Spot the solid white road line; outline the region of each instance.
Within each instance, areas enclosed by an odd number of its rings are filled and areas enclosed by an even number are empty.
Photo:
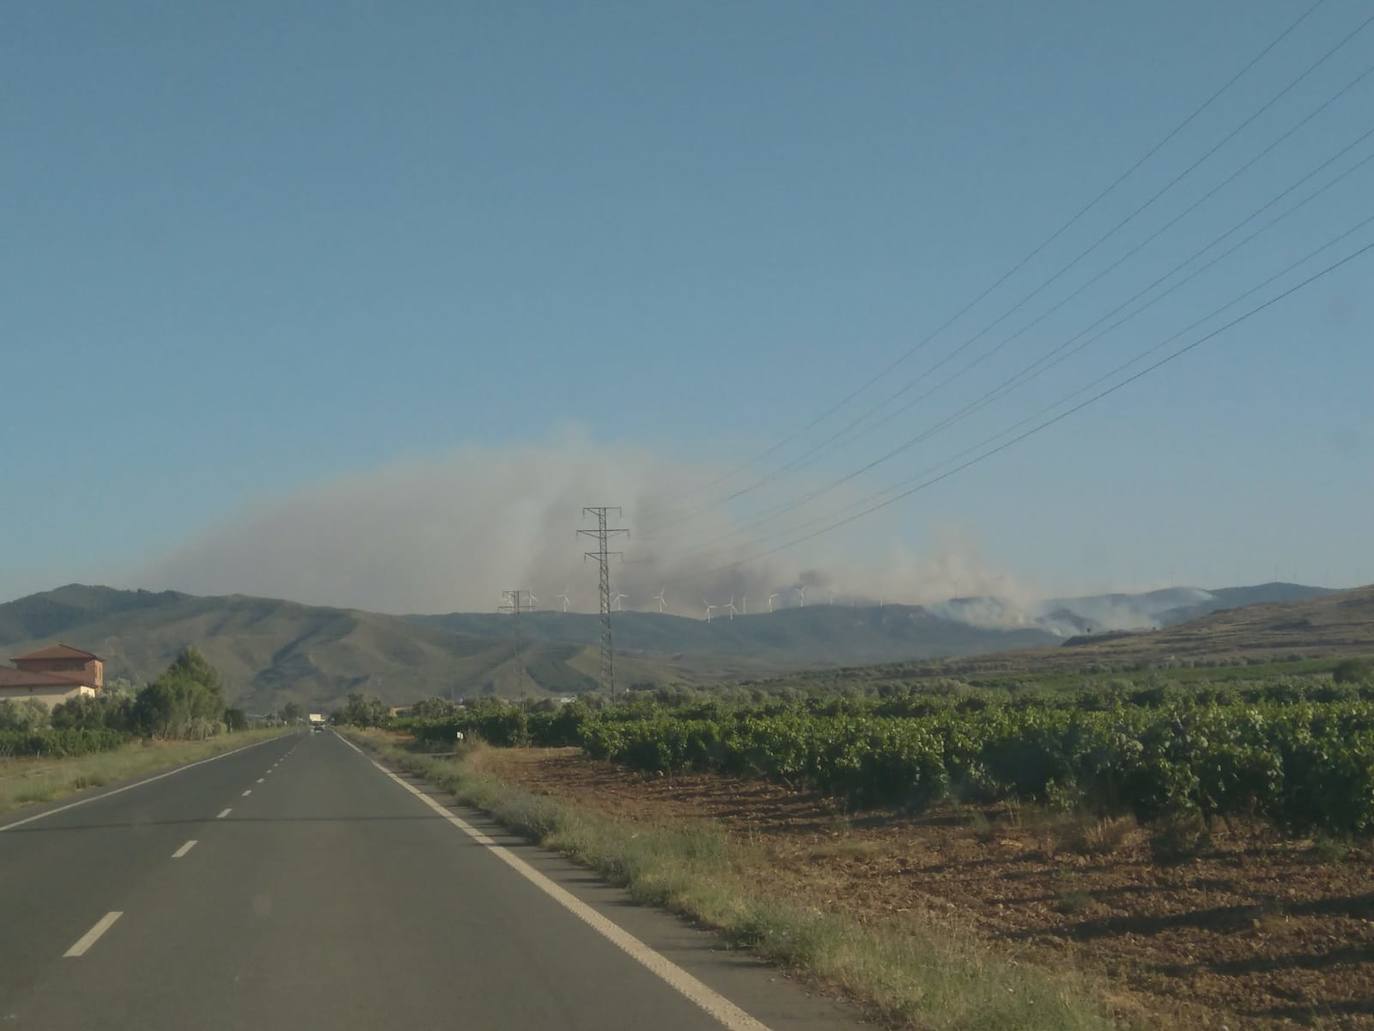
[[[555,901],[731,1031],[768,1031],[767,1027],[739,1007],[623,929],[424,793],[377,762],[369,760],[379,770],[474,840]],[[340,735],[340,740],[361,754],[366,753]]]
[[[246,750],[279,739],[270,738],[264,741],[251,744],[176,768],[113,790],[85,798],[0,826],[0,833],[82,805],[101,800],[180,773],[203,764],[219,760]]]
[[[231,808],[227,807],[217,814],[216,819],[222,819],[228,816],[232,812]]]
[[[171,859],[178,859],[184,857],[197,843],[198,838],[189,840],[173,853]]]
[[[242,792],[242,797],[246,797],[252,794],[251,793],[252,789],[250,788]]]
[[[121,911],[111,911],[103,917],[75,943],[64,953],[64,957],[69,958],[81,956],[123,915]]]

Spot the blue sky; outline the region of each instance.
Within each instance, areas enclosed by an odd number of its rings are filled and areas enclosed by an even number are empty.
[[[1152,243],[913,412],[728,506],[698,485],[804,424],[954,314],[1142,155],[1309,7],[1308,0],[1110,4],[935,3],[569,4],[11,4],[0,17],[4,322],[0,343],[0,598],[75,579],[198,589],[254,589],[255,582],[167,572],[160,558],[324,484],[431,461],[461,480],[460,448],[558,447],[568,433],[608,450],[635,448],[681,474],[682,505],[742,518],[854,469],[1074,334],[1374,126],[1371,75]],[[894,548],[920,554],[953,531],[988,565],[1044,590],[1289,579],[1345,585],[1372,581],[1374,255],[1352,263],[1099,405],[883,513],[795,549],[794,564],[884,564]],[[919,472],[1096,378],[1371,215],[1372,162],[1089,350],[851,485],[854,498]],[[847,411],[859,413],[988,324],[1216,143],[1370,15],[1359,0],[1327,0],[1272,52],[1051,247]],[[972,357],[1062,298],[1188,207],[1374,63],[1371,25],[1102,247],[964,353]],[[1329,262],[1374,240],[1368,225],[1322,256]],[[683,549],[720,528],[713,522],[669,535]],[[472,527],[452,526],[455,549],[483,548]],[[832,422],[756,466],[799,453]],[[1330,175],[1374,151],[1365,140]]]

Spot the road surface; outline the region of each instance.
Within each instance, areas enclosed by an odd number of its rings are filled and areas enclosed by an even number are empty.
[[[510,838],[469,810],[449,806],[385,770],[334,733],[295,734],[235,752],[114,793],[98,792],[77,804],[0,818],[0,1029],[165,1029],[434,1028],[687,1029],[724,1027],[791,1031],[858,1026],[846,1009],[810,995],[755,960],[719,949],[713,939],[662,913],[640,907],[563,859]]]

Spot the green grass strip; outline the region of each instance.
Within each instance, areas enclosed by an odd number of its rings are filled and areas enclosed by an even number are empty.
[[[17,758],[0,761],[0,813],[32,804],[54,801],[86,789],[133,779],[276,737],[288,732],[287,728],[266,728],[225,734],[199,741],[135,741],[111,751],[60,759]]]
[[[759,890],[768,880],[765,857],[706,822],[647,826],[593,813],[523,790],[472,768],[477,749],[452,760],[424,757],[395,746],[383,734],[347,730],[346,735],[397,766],[445,790],[460,801],[488,813],[508,829],[587,866],[643,904],[663,908],[713,928],[732,944],[746,948],[822,987],[836,988],[888,1025],[944,1031],[1085,1031],[1119,1026],[1085,977],[1072,973],[1054,973],[994,952],[970,934],[910,917],[900,920],[860,921],[846,914],[826,912]]]

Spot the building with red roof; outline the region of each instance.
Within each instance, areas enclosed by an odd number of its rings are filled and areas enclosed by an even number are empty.
[[[59,643],[12,659],[15,668],[0,667],[0,700],[9,699],[15,700],[34,699],[42,702],[50,708],[71,698],[82,696],[93,696],[103,689],[104,675],[103,660],[93,653]]]

